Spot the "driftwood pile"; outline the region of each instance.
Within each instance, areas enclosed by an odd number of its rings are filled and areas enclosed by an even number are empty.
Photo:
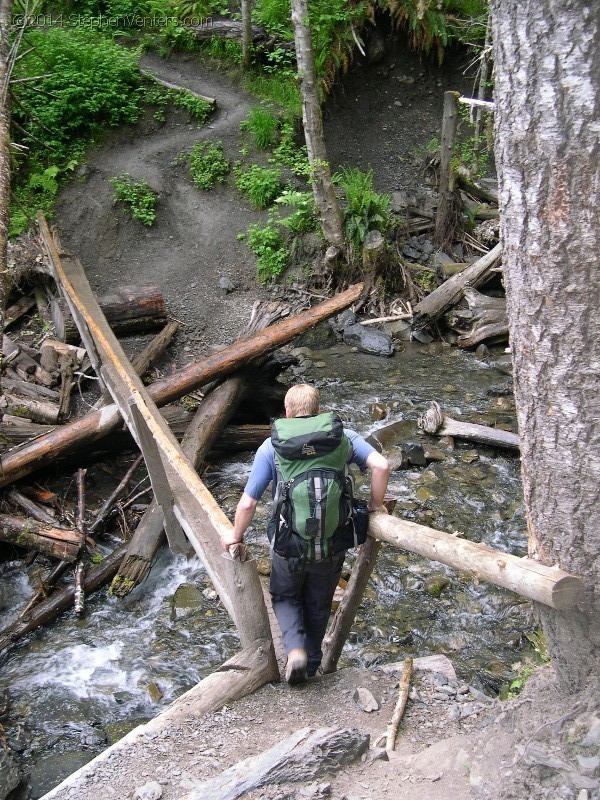
[[[0,656],[20,637],[70,608],[83,613],[86,594],[113,580],[112,593],[123,597],[145,578],[164,538],[163,512],[155,500],[143,456],[133,453],[137,448],[105,386],[103,367],[99,369],[93,340],[81,342],[76,310],[60,294],[61,286],[49,280],[43,258],[37,258],[35,271],[28,274],[27,289],[7,308],[0,401],[2,447],[0,458],[0,486],[7,487],[0,505],[0,541],[24,554],[29,565],[40,556],[57,560],[39,578],[39,586],[16,620],[0,634]],[[199,470],[210,452],[253,450],[268,436],[270,418],[280,412],[285,387],[275,379],[290,361],[273,351],[311,326],[344,309],[359,295],[355,288],[340,300],[334,299],[291,318],[287,307],[275,304],[256,306],[239,342],[150,384],[148,391],[176,437],[183,440],[182,453]],[[143,377],[164,353],[177,331],[178,323],[168,320],[160,287],[125,287],[97,301],[115,334],[158,332],[131,362],[135,374]],[[107,473],[115,486],[96,510],[86,508],[86,466],[90,469],[87,482],[98,483],[98,474]],[[72,481],[60,494],[42,487],[30,474],[45,467]],[[102,558],[96,540],[118,526],[122,543]],[[101,388],[100,397],[92,406],[89,399],[90,378]],[[242,404],[242,425],[228,425]],[[60,253],[63,263],[78,263],[74,257]],[[47,246],[49,233],[42,220],[42,239]],[[74,577],[66,587],[59,583],[66,573]]]

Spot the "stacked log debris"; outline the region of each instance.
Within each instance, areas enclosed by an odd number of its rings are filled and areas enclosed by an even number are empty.
[[[115,594],[124,595],[146,575],[163,537],[163,513],[155,501],[145,463],[105,388],[102,371],[93,374],[98,363],[94,341],[81,328],[77,310],[59,295],[60,283],[52,284],[45,269],[38,282],[10,304],[9,329],[2,342],[4,371],[1,377],[0,431],[3,435],[0,484],[7,487],[0,510],[0,544],[26,556],[28,564],[37,559],[34,592],[13,623],[0,633],[0,656],[22,636],[71,608],[79,615],[85,613],[86,596],[118,576]],[[295,317],[289,316],[289,308],[277,304],[257,305],[240,342],[153,384],[148,391],[163,408],[161,413],[179,440],[186,434],[182,452],[199,467],[212,454],[255,448],[269,435],[269,416],[280,412],[285,388],[276,378],[291,361],[273,351],[325,318],[337,314],[359,297],[361,285]],[[179,325],[167,319],[164,300],[158,287],[124,287],[98,302],[115,335],[161,329],[130,362],[134,372],[141,377],[163,356]],[[60,462],[60,474],[72,475],[70,486],[61,493],[61,503],[55,494],[33,483],[10,486],[34,470],[54,467]],[[108,473],[115,486],[101,503],[86,496],[86,482],[94,483],[101,472]],[[96,386],[101,398],[75,402],[82,392]],[[85,434],[90,421],[101,424],[92,437]],[[22,470],[22,458],[33,452],[35,457]],[[60,455],[68,453],[70,461],[57,462]],[[195,414],[188,409],[191,402],[199,406]],[[118,543],[110,553],[116,528]],[[240,404],[248,387],[249,402]],[[176,401],[187,394],[185,407]],[[71,444],[56,447],[57,440]],[[64,262],[73,257],[60,253]]]

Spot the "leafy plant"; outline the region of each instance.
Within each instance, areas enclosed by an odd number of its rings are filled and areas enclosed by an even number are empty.
[[[224,157],[222,144],[219,140],[215,142],[197,142],[190,153],[189,160],[190,173],[196,186],[206,191],[212,189],[217,182],[223,182],[231,170],[231,163]]]
[[[285,269],[287,258],[287,252],[280,228],[271,214],[267,225],[263,226],[256,224],[249,226],[247,233],[247,242],[250,249],[256,257],[257,265],[257,276],[260,282],[265,282],[280,275]]]
[[[257,105],[252,108],[241,126],[242,130],[250,132],[257,147],[262,150],[266,150],[274,145],[276,140],[279,124],[277,119],[269,109],[261,105]]]
[[[283,124],[281,128],[281,138],[279,143],[273,152],[273,156],[269,161],[274,164],[287,167],[297,176],[306,178],[310,178],[310,165],[308,159],[306,146],[298,147],[295,142],[294,137],[294,126],[292,122],[288,121]]]
[[[256,208],[265,208],[272,204],[281,192],[281,173],[279,169],[275,168],[264,168],[253,163],[245,172],[238,168],[236,176],[236,186],[250,201]]]
[[[313,197],[312,192],[301,192],[293,190],[287,190],[279,197],[274,201],[281,206],[290,206],[297,209],[288,216],[279,220],[280,224],[286,227],[294,233],[300,233],[309,231],[315,228],[316,222],[316,209]]]
[[[344,168],[333,176],[334,181],[340,185],[345,192],[347,204],[344,214],[344,223],[346,239],[358,249],[362,246],[369,231],[374,230],[384,232],[388,226],[389,220],[388,215],[391,198],[387,195],[375,192],[373,185],[373,171],[362,172],[359,168]]]
[[[150,226],[154,223],[156,216],[156,207],[157,195],[148,185],[145,179],[135,179],[126,173],[108,180],[113,187],[115,202],[120,202],[125,205],[132,218],[138,219],[146,225]]]

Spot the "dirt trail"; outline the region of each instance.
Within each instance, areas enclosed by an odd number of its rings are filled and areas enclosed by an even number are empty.
[[[80,255],[93,287],[102,293],[124,283],[156,282],[163,289],[170,315],[182,322],[188,340],[200,342],[202,346],[231,342],[249,315],[253,301],[265,293],[254,282],[255,262],[245,243],[235,237],[263,216],[246,205],[231,182],[204,193],[192,185],[186,164],[177,164],[178,155],[189,151],[196,140],[221,139],[227,157],[237,158],[239,151],[240,124],[255,101],[219,75],[202,70],[196,60],[179,56],[168,60],[147,53],[141,65],[166,80],[217,98],[217,111],[203,128],[191,123],[184,112],[171,112],[166,124],[158,124],[149,112],[137,125],[111,132],[101,146],[91,152],[81,180],[75,181],[61,195],[57,210],[57,224],[64,244]],[[126,172],[136,178],[144,178],[160,194],[155,225],[148,227],[128,217],[122,209],[114,206],[109,178]],[[228,295],[218,286],[220,278],[227,277],[239,289]]]

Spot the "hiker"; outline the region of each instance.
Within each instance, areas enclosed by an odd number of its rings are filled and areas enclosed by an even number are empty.
[[[229,537],[223,540],[224,550],[233,546],[242,547],[244,533],[252,521],[258,501],[271,482],[273,486],[274,512],[267,528],[272,552],[270,587],[273,606],[280,628],[287,658],[285,678],[289,684],[300,683],[316,674],[322,659],[322,645],[336,587],[340,576],[346,549],[365,541],[368,522],[367,511],[386,512],[383,502],[390,470],[387,460],[354,431],[343,428],[340,419],[331,412],[320,413],[318,391],[308,384],[297,384],[288,391],[284,400],[286,418],[274,422],[272,436],[259,447],[244,491],[236,509],[234,526]],[[352,512],[351,480],[346,467],[352,462],[362,470],[371,469],[371,492],[368,504],[363,503],[362,535],[359,539],[360,518]]]

